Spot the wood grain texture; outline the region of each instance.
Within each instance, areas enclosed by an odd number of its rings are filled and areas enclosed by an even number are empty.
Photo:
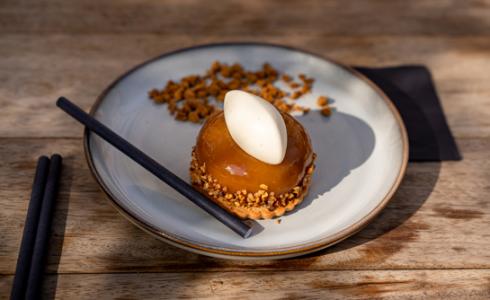
[[[81,137],[82,128],[55,107],[54,101],[63,94],[87,110],[106,86],[124,72],[139,63],[170,50],[196,44],[229,40],[220,35],[197,37],[190,35],[154,35],[137,34],[133,35],[4,35],[0,41],[0,107],[0,137]],[[476,37],[378,37],[336,37],[289,35],[286,44],[303,48],[331,57],[346,64],[372,66],[382,66],[404,64],[423,64],[428,66],[432,72],[451,127],[457,137],[490,137],[490,110],[480,108],[490,106],[490,51],[490,38]],[[259,35],[235,38],[234,40],[246,40],[285,43],[284,37]]]
[[[487,194],[490,190],[490,138],[466,138],[458,140],[465,158],[463,162],[426,163],[410,164],[402,185],[393,200],[375,221],[355,236],[331,248],[305,257],[278,261],[230,261],[210,258],[190,253],[165,244],[143,232],[128,222],[113,209],[98,188],[85,164],[80,139],[0,139],[0,156],[5,158],[0,162],[0,199],[10,199],[1,203],[0,220],[0,255],[0,274],[13,274],[19,245],[36,158],[40,154],[59,152],[65,157],[61,191],[55,214],[53,235],[49,257],[48,269],[49,273],[148,272],[188,271],[262,270],[414,269],[465,268],[490,268],[490,207]]]
[[[407,35],[415,34],[432,35],[486,35],[490,33],[490,23],[488,16],[490,0],[466,1],[451,0],[419,1],[334,1],[312,0],[283,1],[279,0],[267,1],[220,1],[219,5],[203,4],[200,0],[134,1],[100,1],[94,0],[64,1],[60,0],[28,1],[5,0],[0,3],[0,32],[13,33],[61,33],[68,32],[72,34],[133,33],[152,33],[205,35],[216,34],[230,37],[257,32],[278,35],[318,33],[324,35]]]
[[[362,298],[411,299],[415,298],[490,299],[490,71],[490,0],[345,1],[323,0],[284,1],[232,0],[216,4],[199,0],[83,1],[40,0],[34,1],[2,0],[0,6],[0,185],[0,300],[9,296],[36,160],[39,155],[60,152],[64,157],[64,172],[49,252],[44,298],[72,299],[85,298],[193,298],[197,296],[210,299],[237,298],[309,298],[326,299]],[[450,126],[465,158],[462,162],[426,163],[410,164],[400,189],[383,213],[358,234],[331,248],[305,257],[278,261],[227,261],[196,255],[163,243],[136,228],[117,213],[103,196],[87,169],[82,153],[82,128],[54,107],[54,101],[63,94],[87,110],[101,91],[115,78],[138,63],[168,51],[198,44],[225,41],[261,41],[295,46],[331,57],[346,64],[372,66],[423,64],[431,69]]]
[[[390,271],[351,271],[265,272],[217,272],[122,274],[81,274],[53,275],[47,276],[44,285],[44,297],[50,299],[156,299],[162,298],[169,299],[291,299],[374,299],[419,299],[423,298],[452,299],[488,299],[490,295],[490,270],[438,270]],[[7,296],[13,276],[0,276],[0,298]]]

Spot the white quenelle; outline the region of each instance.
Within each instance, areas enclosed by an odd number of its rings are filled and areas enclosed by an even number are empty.
[[[224,115],[227,128],[232,138],[244,152],[263,162],[270,164],[280,164],[283,160],[286,152],[287,144],[287,129],[283,118],[280,113],[272,104],[260,97],[240,90],[232,90],[226,93],[224,101]]]

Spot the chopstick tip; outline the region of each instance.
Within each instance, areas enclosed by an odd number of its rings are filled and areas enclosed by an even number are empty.
[[[245,233],[243,236],[244,239],[246,239],[250,237],[253,231],[253,227],[250,227]]]
[[[63,102],[65,102],[69,100],[63,96],[62,96],[58,98],[56,102],[56,104],[59,108],[60,106]]]
[[[56,153],[51,156],[51,160],[62,160],[62,156],[60,154]]]
[[[39,156],[38,161],[38,163],[42,161],[46,161],[45,160],[49,161],[49,158],[47,156],[43,155],[41,156]]]

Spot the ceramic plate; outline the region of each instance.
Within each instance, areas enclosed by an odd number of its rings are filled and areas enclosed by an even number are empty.
[[[317,158],[317,166],[308,196],[295,210],[280,218],[280,224],[274,220],[257,221],[263,229],[249,238],[244,240],[94,134],[85,133],[85,151],[90,168],[101,187],[118,210],[134,223],[151,234],[176,246],[207,255],[230,258],[280,258],[296,256],[319,250],[342,240],[358,231],[376,216],[387,203],[400,183],[407,164],[408,146],[406,132],[398,113],[389,100],[374,84],[353,70],[320,56],[296,49],[276,45],[249,43],[205,45],[184,49],[163,55],[140,65],[120,77],[103,92],[91,109],[91,114],[176,174],[189,181],[190,153],[201,125],[176,121],[168,114],[166,106],[154,104],[147,96],[150,89],[163,87],[167,80],[175,80],[192,73],[202,73],[216,60],[231,63],[239,62],[247,69],[259,69],[264,62],[268,62],[281,71],[291,74],[304,73],[316,79],[312,93],[299,100],[312,109],[310,113],[297,118],[309,132]],[[318,95],[326,95],[333,99],[335,110],[330,118],[322,117],[315,103]]]

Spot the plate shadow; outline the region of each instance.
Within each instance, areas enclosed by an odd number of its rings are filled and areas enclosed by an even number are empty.
[[[293,214],[309,205],[325,193],[329,191],[340,183],[351,171],[364,163],[371,155],[374,149],[376,140],[374,133],[370,126],[362,120],[352,115],[337,111],[328,118],[324,117],[318,111],[314,111],[307,114],[296,117],[305,127],[311,138],[314,150],[317,155],[315,163],[316,167],[309,193],[303,202],[294,210],[286,215]]]

